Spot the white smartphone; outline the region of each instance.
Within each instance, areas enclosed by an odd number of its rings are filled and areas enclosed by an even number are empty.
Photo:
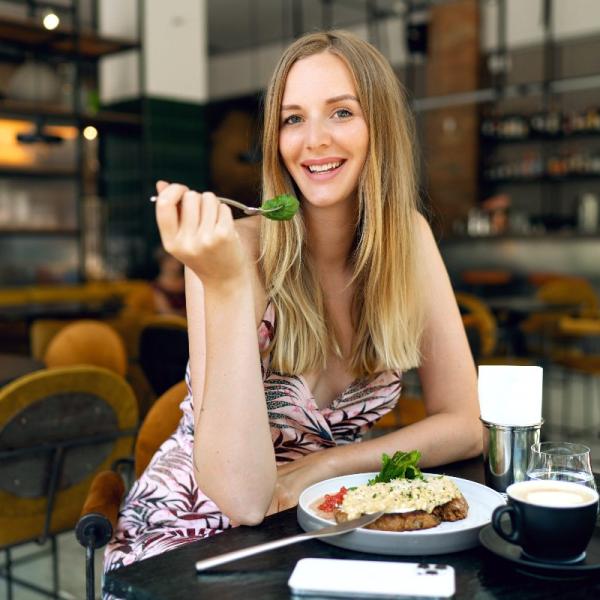
[[[299,560],[288,581],[293,596],[312,596],[353,598],[351,597],[374,598],[451,598],[455,593],[455,572],[451,566],[437,563],[405,563],[401,562],[308,558]]]

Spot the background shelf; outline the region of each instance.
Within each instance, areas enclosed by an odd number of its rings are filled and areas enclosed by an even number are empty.
[[[50,53],[94,59],[111,54],[139,47],[139,42],[132,40],[113,38],[101,37],[93,32],[64,29],[50,31],[41,26],[38,21],[13,18],[5,16],[0,16],[0,40],[29,50],[39,49]]]

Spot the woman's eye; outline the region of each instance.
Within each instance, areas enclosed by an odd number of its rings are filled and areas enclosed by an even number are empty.
[[[343,119],[348,118],[352,116],[352,114],[349,110],[345,109],[337,109],[334,114],[337,118],[341,118]]]
[[[295,124],[300,122],[302,118],[298,115],[290,115],[283,120],[283,125],[290,124]]]

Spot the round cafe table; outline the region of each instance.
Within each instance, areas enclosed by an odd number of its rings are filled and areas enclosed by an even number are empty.
[[[43,362],[25,355],[6,353],[0,353],[0,386],[3,386],[17,378],[32,372],[45,368],[45,366]]]
[[[451,565],[456,571],[456,600],[580,600],[584,598],[600,598],[600,575],[571,578],[554,578],[551,573],[541,577],[524,573],[481,546],[464,551],[438,555],[399,556],[362,553],[333,546],[318,540],[313,540],[228,563],[199,574],[195,570],[195,562],[201,559],[303,532],[297,521],[296,508],[268,516],[262,524],[254,527],[240,526],[211,537],[185,545],[107,573],[104,577],[104,592],[113,594],[118,598],[138,600],[198,600],[209,599],[230,600],[296,600],[288,588],[287,581],[298,560],[306,557],[375,560],[443,564]],[[427,470],[447,474],[482,483],[484,479],[483,460],[479,458]]]

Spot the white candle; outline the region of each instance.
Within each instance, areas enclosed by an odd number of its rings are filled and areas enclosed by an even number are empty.
[[[542,402],[543,368],[534,366],[481,365],[479,369],[478,388],[481,418],[485,421],[495,424],[509,426],[528,426],[540,423],[542,418]]]

